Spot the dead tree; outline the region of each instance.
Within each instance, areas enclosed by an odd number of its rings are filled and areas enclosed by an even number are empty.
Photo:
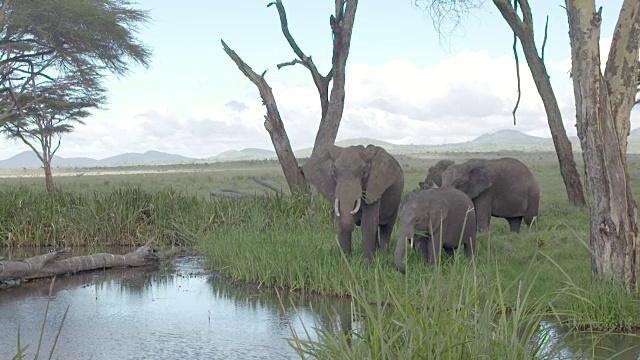
[[[637,292],[638,250],[638,208],[631,191],[626,152],[630,125],[630,114],[635,102],[640,35],[640,2],[636,0],[624,0],[614,32],[605,71],[602,75],[600,60],[600,31],[602,7],[596,12],[595,0],[565,0],[571,44],[572,68],[578,135],[582,146],[587,178],[591,226],[590,237],[590,246],[593,253],[592,270],[594,277],[619,280],[629,292]]]
[[[70,252],[69,248],[64,249],[18,261],[10,261],[0,260],[0,281],[15,280],[27,280],[39,278],[51,277],[57,275],[117,267],[137,267],[157,264],[158,258],[152,251],[151,246],[151,240],[134,251],[124,255],[98,254],[65,258]]]
[[[278,69],[291,65],[300,64],[309,70],[320,97],[321,117],[319,128],[316,137],[313,152],[317,152],[322,148],[335,142],[344,107],[345,95],[345,83],[346,63],[349,52],[352,32],[358,0],[335,0],[335,14],[330,16],[330,24],[333,36],[333,52],[332,67],[326,75],[321,75],[311,57],[305,54],[291,35],[284,6],[281,0],[277,0],[268,4],[267,7],[275,5],[279,15],[282,32],[296,56],[294,60],[276,65]],[[297,160],[294,155],[271,88],[266,81],[264,77],[266,69],[260,76],[254,71],[222,40],[223,49],[235,63],[243,74],[258,88],[263,103],[267,108],[267,113],[265,117],[265,128],[269,133],[289,187],[292,191],[305,189],[305,182],[303,174],[299,170]],[[333,84],[329,95],[329,82]]]
[[[573,155],[572,145],[566,133],[558,103],[552,87],[544,61],[544,49],[547,38],[546,27],[540,56],[538,53],[534,38],[533,19],[528,0],[514,0],[513,5],[510,0],[492,0],[514,33],[515,37],[520,40],[527,63],[544,106],[556,153],[559,162],[560,170],[565,186],[569,202],[574,206],[586,206],[583,188]],[[519,3],[522,14],[522,19],[516,12]],[[518,61],[514,38],[514,53],[516,57],[516,66]],[[518,84],[518,92],[520,95],[520,84]],[[514,123],[515,121],[515,112],[514,108]]]

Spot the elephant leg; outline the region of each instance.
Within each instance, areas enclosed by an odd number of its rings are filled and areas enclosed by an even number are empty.
[[[519,233],[523,217],[521,216],[519,217],[510,217],[506,218],[510,226],[510,229],[512,232]]]
[[[473,200],[475,211],[477,227],[478,231],[480,231],[488,229],[490,225],[491,215],[491,198],[485,194],[478,197]]]
[[[388,224],[380,225],[380,244],[381,250],[385,252],[385,253],[389,252],[389,249],[390,241],[395,220],[394,221],[394,222]]]
[[[539,192],[535,192],[529,195],[527,205],[523,219],[527,225],[531,225],[534,218],[538,215],[539,203]]]
[[[345,226],[338,222],[338,241],[341,251],[347,255],[351,255],[352,249],[352,236],[353,226],[349,227]]]
[[[424,257],[425,261],[428,261],[429,255],[430,240],[428,237],[426,237],[418,235],[414,235],[414,250],[415,250],[421,253]]]
[[[441,232],[436,230],[430,237],[429,245],[428,250],[429,255],[427,260],[429,264],[436,264],[436,262],[439,262],[440,258],[441,251],[443,246],[442,245]]]
[[[380,203],[376,202],[370,205],[365,204],[363,200],[361,207],[362,214],[361,221],[361,228],[363,247],[363,259],[368,262],[368,261],[372,260],[375,252],[377,239],[379,210]]]
[[[455,249],[453,248],[448,247],[444,247],[444,251],[447,256],[451,258],[454,258],[455,254]]]

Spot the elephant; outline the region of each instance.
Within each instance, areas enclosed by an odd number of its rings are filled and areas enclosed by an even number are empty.
[[[365,147],[361,145],[345,147],[331,145],[312,155],[300,169],[308,182],[315,186],[323,196],[334,203],[334,212],[337,230],[337,237],[340,248],[347,255],[351,254],[351,236],[356,224],[361,227],[363,245],[362,256],[365,261],[370,261],[378,247],[388,252],[391,234],[396,220],[404,186],[404,175],[399,162],[383,148],[372,145]]]
[[[439,176],[435,168],[433,172],[433,178],[441,177],[441,187],[451,187],[461,190],[471,198],[475,207],[478,230],[484,230],[489,228],[491,216],[506,218],[512,232],[518,233],[523,219],[527,225],[531,225],[532,221],[538,214],[540,195],[540,189],[534,176],[527,166],[519,160],[509,157],[495,159],[472,159],[460,164],[451,163]]]
[[[407,239],[411,239],[411,247],[420,249],[428,263],[433,264],[440,258],[440,250],[444,248],[449,256],[460,244],[464,244],[465,254],[470,258],[474,257],[476,245],[476,222],[474,206],[472,201],[466,194],[459,190],[451,188],[441,188],[423,190],[407,194],[400,213],[400,224],[394,257],[395,266],[403,273],[407,270],[403,260]],[[416,232],[428,232],[427,236],[416,234]]]
[[[442,174],[446,169],[450,165],[454,164],[454,161],[445,159],[439,161],[433,166],[428,169],[427,175],[424,182],[419,182],[420,189],[429,189],[433,187],[433,185],[438,185],[436,186],[441,187],[442,183]]]

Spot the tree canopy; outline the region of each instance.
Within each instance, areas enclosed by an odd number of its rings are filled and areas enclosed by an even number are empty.
[[[6,121],[7,117],[29,104],[18,99],[28,92],[32,94],[31,101],[37,101],[36,93],[43,97],[45,93],[36,89],[41,83],[48,83],[43,87],[50,89],[50,81],[70,75],[75,75],[76,81],[86,81],[88,87],[99,77],[107,73],[123,76],[130,70],[132,63],[147,66],[151,53],[149,49],[136,38],[139,26],[149,21],[148,12],[131,7],[131,2],[124,0],[4,0],[0,4],[0,124]],[[58,82],[55,88],[59,89],[64,82]]]

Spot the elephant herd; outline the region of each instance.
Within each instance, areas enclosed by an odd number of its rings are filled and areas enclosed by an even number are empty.
[[[305,177],[326,198],[334,203],[334,215],[336,222],[338,243],[344,253],[351,254],[351,236],[356,225],[361,226],[363,256],[364,261],[370,261],[378,248],[388,252],[393,228],[399,213],[400,223],[394,257],[395,266],[404,273],[406,268],[403,259],[407,239],[413,247],[422,252],[429,263],[435,263],[443,249],[447,255],[453,255],[453,250],[463,245],[466,256],[473,257],[476,250],[476,231],[488,229],[492,216],[506,218],[512,232],[519,232],[523,219],[528,226],[538,214],[540,189],[534,176],[526,165],[520,161],[509,157],[489,160],[483,159],[472,159],[460,164],[447,160],[441,160],[429,169],[424,182],[419,182],[420,190],[409,192],[400,208],[400,204],[404,187],[404,174],[398,161],[382,148],[375,145],[342,147],[333,145],[313,155],[301,168]]]

